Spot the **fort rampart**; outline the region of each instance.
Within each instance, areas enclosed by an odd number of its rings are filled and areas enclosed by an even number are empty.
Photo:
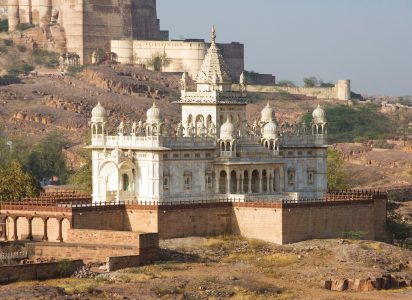
[[[339,80],[334,87],[293,87],[271,86],[248,85],[247,89],[249,92],[272,93],[285,92],[290,94],[303,95],[310,97],[314,97],[318,99],[336,99],[346,101],[351,99],[351,84],[349,80]]]

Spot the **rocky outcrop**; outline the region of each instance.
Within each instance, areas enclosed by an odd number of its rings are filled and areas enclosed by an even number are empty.
[[[49,107],[60,109],[79,114],[89,115],[91,110],[93,109],[93,105],[89,103],[84,102],[80,101],[81,102],[75,102],[71,101],[59,96],[53,95],[47,95],[43,97],[43,104]]]
[[[346,291],[365,292],[377,290],[383,290],[403,288],[412,286],[412,278],[406,278],[400,277],[390,274],[383,274],[382,276],[374,278],[370,277],[363,279],[348,279],[346,278],[342,279],[326,280],[322,283],[322,287],[329,290],[336,291]]]
[[[14,114],[12,118],[12,119],[16,120],[27,121],[38,123],[45,125],[48,125],[53,123],[52,117],[50,116],[25,111],[15,112]]]

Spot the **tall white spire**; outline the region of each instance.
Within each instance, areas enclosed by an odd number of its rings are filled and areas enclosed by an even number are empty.
[[[220,50],[216,44],[216,30],[214,26],[212,28],[212,42],[210,48],[209,48],[197,77],[196,81],[198,85],[212,85],[217,83],[222,85],[226,84],[227,85],[231,84],[232,80],[231,79],[229,70],[227,66],[224,61],[223,57]]]

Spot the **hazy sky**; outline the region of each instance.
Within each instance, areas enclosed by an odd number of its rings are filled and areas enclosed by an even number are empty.
[[[302,85],[302,78],[309,76],[316,76],[327,81],[335,81],[339,79],[352,79],[352,90],[361,93],[395,95],[412,95],[412,0],[248,0],[158,0],[158,14],[161,21],[161,27],[170,31],[171,38],[204,38],[210,41],[210,28],[212,24],[216,25],[219,42],[239,41],[245,44],[245,69],[274,74],[278,79],[288,79]]]

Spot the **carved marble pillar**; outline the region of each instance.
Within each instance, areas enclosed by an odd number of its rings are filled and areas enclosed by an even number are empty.
[[[215,173],[215,193],[218,194],[220,193],[220,185],[219,187],[220,179],[220,171],[216,172]]]
[[[269,194],[271,193],[270,183],[271,173],[269,170],[266,170],[266,182],[267,180],[266,189],[266,193]]]
[[[248,193],[251,194],[252,194],[252,171],[249,170],[248,173]]]
[[[231,186],[231,177],[230,170],[226,170],[227,176],[227,186],[226,193],[229,194],[232,192],[230,190]]]
[[[240,180],[240,193],[243,194],[244,194],[244,171],[241,171]]]
[[[259,170],[259,194],[262,194],[263,192],[263,171],[261,170]]]
[[[236,194],[240,194],[241,192],[241,175],[239,171],[236,172],[237,178],[237,183]]]

